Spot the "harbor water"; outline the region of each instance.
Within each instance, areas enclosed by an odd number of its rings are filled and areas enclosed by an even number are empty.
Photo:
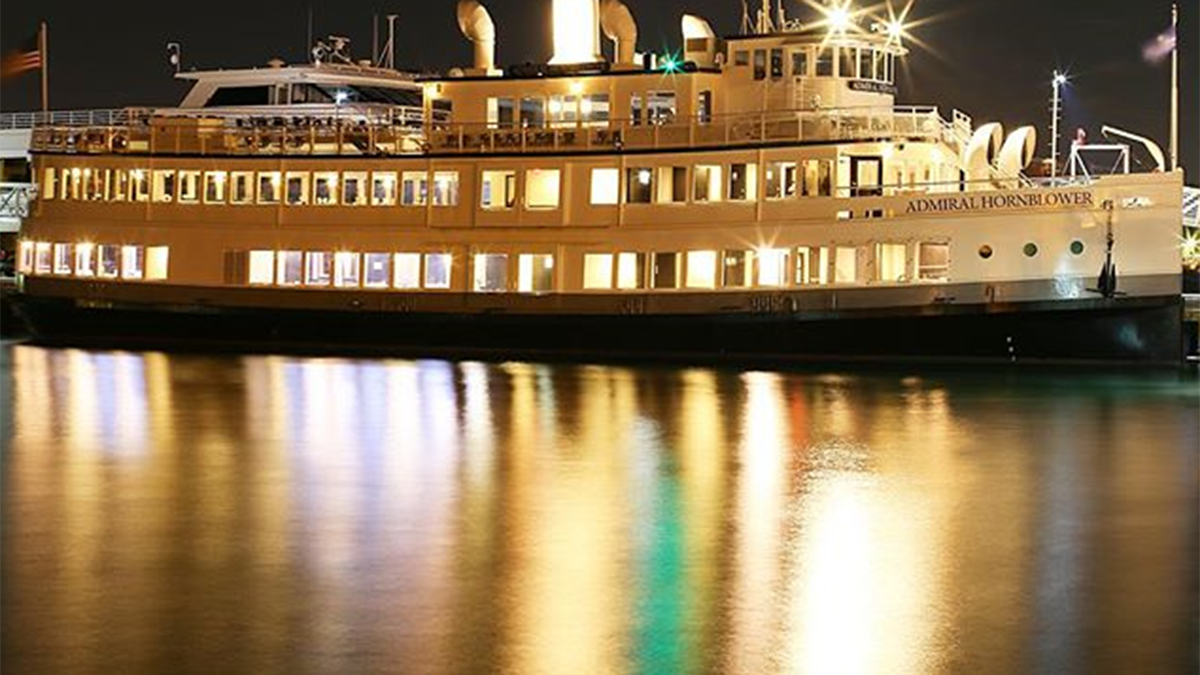
[[[393,360],[48,349],[6,341],[0,353],[2,505],[2,671],[8,675],[238,673],[728,673],[733,674],[1196,673],[1200,627],[1200,380],[1189,372],[821,368],[785,369],[616,364]]]

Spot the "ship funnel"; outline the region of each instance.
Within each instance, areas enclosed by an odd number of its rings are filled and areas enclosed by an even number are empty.
[[[457,18],[460,29],[465,37],[474,44],[474,69],[489,72],[495,70],[495,44],[496,36],[494,24],[487,9],[476,0],[459,0],[457,7]]]
[[[635,54],[638,31],[636,22],[627,6],[619,0],[601,0],[600,7],[600,15],[601,27],[605,36],[614,42],[615,63],[619,65],[636,66]]]
[[[709,23],[704,19],[695,15],[685,14],[681,20],[681,25],[685,48],[684,60],[693,62],[702,67],[711,67],[715,65],[716,51],[717,44],[716,35]]]
[[[1002,178],[1017,178],[1020,174],[1033,160],[1036,149],[1037,130],[1031,126],[1026,126],[1018,129],[1009,135],[1000,150],[995,164],[997,171]]]
[[[554,54],[550,61],[550,65],[562,65],[596,63],[604,60],[599,50],[599,0],[554,0],[552,9]]]
[[[984,189],[981,182],[990,180],[992,172],[992,167],[1002,146],[1004,137],[1002,124],[997,123],[989,123],[981,126],[976,130],[968,143],[964,153],[963,162],[967,175],[967,179],[972,182],[967,189]]]

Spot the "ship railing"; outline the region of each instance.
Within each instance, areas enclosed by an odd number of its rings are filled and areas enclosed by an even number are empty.
[[[124,108],[120,109],[98,109],[21,112],[0,112],[0,130],[22,130],[45,126],[74,127],[90,127],[123,125],[135,122],[148,116],[150,110],[141,108]]]
[[[25,219],[29,214],[29,205],[36,197],[36,186],[29,183],[22,183],[0,182],[0,218],[8,218]]]
[[[332,117],[213,115],[204,110],[185,116],[176,111],[134,119],[125,124],[83,126],[49,125],[35,127],[31,145],[38,151],[78,153],[125,153],[227,155],[336,155],[375,156],[426,154],[550,153],[636,149],[718,148],[786,142],[926,140],[944,142],[957,149],[958,142],[935,107],[887,107],[773,111],[761,113],[683,118],[665,115],[643,119],[615,119],[600,123],[500,128],[497,124],[450,124],[443,114],[417,122],[416,111],[397,110],[391,117],[374,117],[349,110]]]

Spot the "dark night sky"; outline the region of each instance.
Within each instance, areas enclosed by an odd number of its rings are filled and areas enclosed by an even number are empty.
[[[1087,127],[1094,141],[1105,122],[1153,137],[1167,150],[1169,65],[1149,66],[1141,59],[1141,46],[1169,25],[1169,0],[917,0],[911,17],[934,19],[913,32],[937,53],[915,47],[901,81],[900,103],[940,105],[945,111],[958,107],[980,122],[998,120],[1010,127],[1026,123],[1038,125],[1045,148],[1050,76],[1055,66],[1067,69],[1074,79],[1066,99],[1066,128]],[[164,47],[169,40],[183,43],[185,68],[239,67],[260,64],[275,56],[294,62],[304,59],[309,4],[314,8],[317,35],[337,33],[352,37],[356,55],[367,56],[372,14],[399,13],[397,64],[412,69],[441,70],[470,61],[470,47],[457,31],[453,0],[372,0],[254,1],[208,0],[202,3],[175,3],[158,0],[117,0],[100,4],[71,0],[5,1],[0,9],[0,50],[9,51],[34,32],[40,18],[50,22],[51,102],[53,109],[175,103],[183,91],[170,77]],[[639,22],[641,50],[679,48],[679,16],[686,11],[706,16],[721,35],[736,32],[741,9],[738,0],[626,0]],[[549,55],[550,0],[486,0],[499,30],[499,62],[505,64],[545,60]],[[1200,177],[1200,58],[1200,0],[1180,0],[1183,96],[1181,153],[1191,184]],[[24,110],[38,107],[38,79],[32,74],[0,87],[0,110]],[[800,3],[788,3],[794,15]]]

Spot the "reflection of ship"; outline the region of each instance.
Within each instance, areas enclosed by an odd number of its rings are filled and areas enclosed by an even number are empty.
[[[702,18],[683,17],[683,58],[636,54],[637,28],[627,7],[614,0],[555,0],[555,55],[545,64],[497,69],[494,58],[495,29],[482,5],[459,2],[459,23],[475,47],[474,64],[440,76],[418,77],[371,66],[329,63],[328,49],[310,66],[196,73],[184,108],[139,112],[108,126],[39,126],[33,138],[41,196],[22,240],[23,310],[42,339],[169,339],[425,348],[882,357],[1178,361],[1182,355],[1179,233],[1182,175],[1163,172],[1035,183],[1023,175],[1036,145],[1031,127],[1006,135],[997,123],[977,127],[963,113],[894,105],[896,64],[906,55],[903,26],[893,19],[827,6],[801,22],[765,7],[741,34],[720,41]],[[1089,293],[1105,260],[1109,225],[1120,293]],[[615,42],[611,59],[601,56],[600,29]]]

